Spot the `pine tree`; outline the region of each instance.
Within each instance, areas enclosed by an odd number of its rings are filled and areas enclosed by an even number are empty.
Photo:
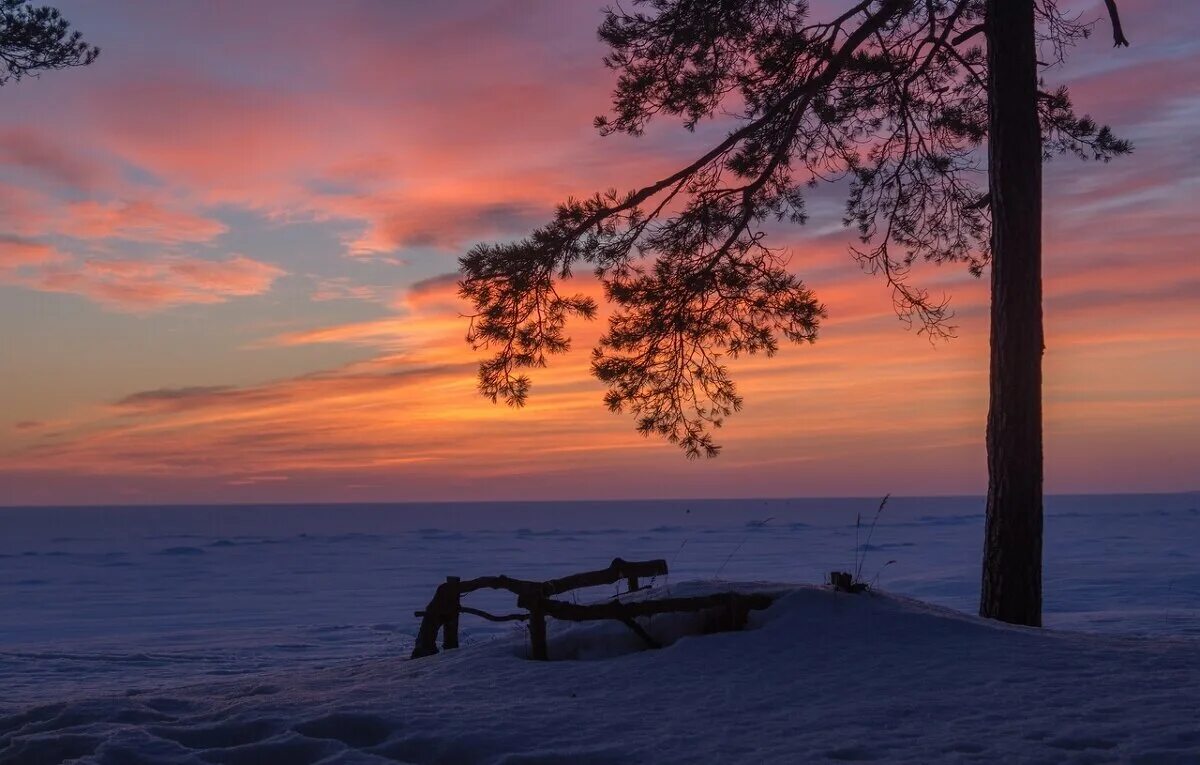
[[[50,7],[37,7],[29,5],[27,0],[0,0],[0,86],[28,75],[37,75],[40,71],[90,65],[100,53],[99,49],[84,42],[81,33],[71,30],[70,25],[57,9]]]
[[[614,310],[593,357],[592,372],[609,387],[604,401],[615,412],[630,411],[643,434],[660,434],[694,457],[719,453],[711,431],[743,403],[724,362],[742,354],[774,354],[781,340],[814,342],[825,309],[766,238],[769,221],[806,222],[805,189],[842,178],[850,181],[844,222],[859,234],[851,252],[866,270],[884,279],[899,317],[938,338],[952,334],[948,304],[909,282],[909,270],[918,260],[963,264],[977,276],[992,267],[991,402],[987,431],[989,479],[982,615],[1017,623],[1040,624],[1042,471],[1040,391],[1042,342],[1040,270],[1041,160],[1059,152],[1108,161],[1132,148],[1089,117],[1076,115],[1065,87],[1046,92],[1039,82],[1039,56],[1056,62],[1093,27],[1061,12],[1053,0],[862,0],[826,21],[813,21],[806,0],[634,0],[635,11],[607,10],[599,34],[610,50],[604,62],[618,74],[611,115],[595,121],[602,134],[639,135],[655,116],[677,116],[690,131],[702,120],[733,112],[737,126],[721,141],[680,170],[633,191],[565,201],[550,222],[519,242],[478,245],[461,259],[460,293],[475,306],[467,338],[476,348],[495,351],[479,368],[482,394],[519,407],[530,393],[527,370],[568,349],[567,319],[594,316],[598,306],[585,295],[560,293],[561,284],[580,266],[592,268]],[[1116,45],[1126,45],[1113,0],[1107,0]]]

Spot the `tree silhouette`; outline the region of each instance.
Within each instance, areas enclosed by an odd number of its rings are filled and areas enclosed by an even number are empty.
[[[42,70],[57,69],[91,64],[99,54],[99,49],[83,41],[81,33],[71,30],[69,24],[55,8],[30,6],[27,0],[0,0],[0,86],[31,74],[35,76]]]
[[[629,193],[610,192],[561,204],[552,221],[519,242],[478,245],[461,259],[460,293],[476,306],[467,337],[475,348],[496,351],[479,369],[482,394],[519,407],[530,392],[526,370],[569,348],[565,324],[571,316],[594,317],[594,300],[558,291],[577,266],[591,266],[614,307],[608,329],[593,352],[592,372],[609,386],[604,401],[615,412],[631,411],[642,434],[661,434],[693,457],[718,454],[711,431],[742,404],[724,361],[744,353],[775,354],[781,339],[813,342],[825,309],[788,268],[784,253],[768,245],[764,228],[771,220],[805,222],[805,188],[841,179],[850,181],[844,222],[860,235],[851,251],[866,271],[883,277],[900,318],[937,338],[952,335],[948,304],[908,281],[917,260],[964,263],[976,276],[992,266],[992,367],[988,441],[989,494],[982,614],[1014,623],[1041,623],[1041,410],[1040,166],[1043,157],[1061,153],[1106,160],[1131,148],[1093,120],[1075,113],[1066,89],[1042,90],[1037,74],[1090,32],[1092,25],[1062,13],[1053,0],[861,0],[833,19],[812,21],[806,0],[635,0],[636,12],[608,9],[599,34],[611,49],[604,62],[618,73],[611,116],[595,120],[601,133],[639,135],[656,115],[677,116],[690,131],[704,118],[730,115],[738,125],[719,143],[676,172]],[[1108,0],[1116,45],[1126,44],[1112,0]]]

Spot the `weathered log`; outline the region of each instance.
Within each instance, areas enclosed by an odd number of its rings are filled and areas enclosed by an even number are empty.
[[[625,561],[620,558],[615,558],[607,569],[576,574],[544,582],[543,594],[549,596],[581,588],[611,584],[626,578],[631,584],[630,589],[637,589],[636,582],[638,577],[648,577],[665,576],[668,570],[666,561],[662,559],[646,561]]]
[[[459,606],[459,612],[464,613],[471,614],[492,622],[525,621],[529,619],[529,614],[512,614],[499,616],[491,614],[482,610],[464,606]]]
[[[460,593],[459,589],[460,577],[454,576],[448,576],[445,585],[446,589],[445,598],[445,610],[442,627],[443,639],[443,649],[459,648],[459,638],[458,634],[460,606]]]
[[[635,617],[675,612],[696,612],[714,608],[733,606],[746,611],[767,609],[775,599],[772,595],[759,593],[744,593],[726,592],[694,597],[672,598],[627,602],[609,602],[593,604],[577,604],[548,599],[518,601],[518,606],[532,610],[536,607],[543,613],[556,619],[572,621],[617,620],[631,619]]]
[[[548,660],[548,649],[545,616],[545,612],[539,607],[540,603],[546,601],[540,601],[530,609],[529,627],[531,642],[531,659],[544,661]]]
[[[757,593],[742,593],[728,592],[695,597],[640,601],[627,603],[611,602],[583,605],[524,595],[517,604],[530,610],[531,655],[533,659],[548,660],[545,616],[570,621],[616,620],[623,623],[642,639],[650,649],[662,647],[645,629],[635,621],[635,617],[678,612],[697,612],[715,610],[718,616],[713,625],[713,631],[736,630],[744,627],[750,610],[761,610],[770,606],[774,599],[772,595]]]
[[[427,612],[427,616],[422,622],[410,658],[414,659],[432,655],[438,653],[436,642],[438,623],[436,619],[429,616]]]
[[[452,608],[456,609],[456,605],[452,603],[447,584],[443,584],[438,586],[433,597],[422,614],[422,620],[411,656],[413,659],[438,654],[437,641],[437,635],[445,620],[447,612]]]
[[[645,629],[632,618],[621,619],[625,625],[639,637],[640,637],[647,646],[652,649],[658,649],[663,646],[653,639]]]
[[[624,579],[635,585],[639,577],[665,576],[668,570],[666,561],[661,559],[646,561],[627,561],[617,558],[605,569],[579,573],[541,582],[517,579],[503,575],[480,577],[460,582],[459,593],[464,594],[480,589],[505,589],[519,596],[550,596],[581,588],[611,584]]]
[[[438,653],[437,638],[440,629],[443,634],[443,648],[457,648],[459,644],[458,634],[459,614],[468,613],[493,621],[529,620],[535,658],[546,658],[545,635],[545,612],[525,604],[537,604],[550,596],[581,588],[613,584],[625,578],[630,590],[638,590],[639,577],[654,577],[668,574],[666,560],[631,561],[615,558],[606,569],[580,573],[542,582],[517,579],[502,575],[480,577],[465,581],[457,577],[447,577],[446,582],[438,587],[433,598],[424,610],[414,613],[422,619],[412,654],[413,659]],[[460,605],[462,595],[481,589],[505,589],[517,595],[519,604],[531,612],[529,616],[517,615],[499,617]]]
[[[516,579],[503,575],[499,576],[483,576],[461,582],[459,588],[461,594],[466,594],[481,589],[500,589],[507,590],[519,596],[526,593],[540,593],[544,583],[525,580]]]
[[[529,618],[528,614],[519,614],[495,615],[482,610],[460,605],[459,612],[474,615],[489,621],[496,622],[523,621]],[[423,610],[413,612],[414,616],[419,618],[424,617],[430,612]]]

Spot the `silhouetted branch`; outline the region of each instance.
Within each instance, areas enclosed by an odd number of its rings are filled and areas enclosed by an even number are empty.
[[[986,26],[983,0],[861,0],[827,23],[810,21],[807,4],[783,0],[649,0],[609,10],[599,33],[610,49],[605,63],[618,74],[610,116],[596,119],[600,133],[639,135],[656,116],[678,116],[689,131],[704,119],[726,114],[740,122],[723,139],[675,172],[627,193],[610,191],[560,205],[552,221],[518,243],[476,246],[462,258],[461,295],[475,305],[468,340],[495,353],[480,365],[480,391],[494,401],[524,404],[531,384],[523,371],[570,347],[564,326],[571,316],[594,317],[598,308],[589,297],[560,295],[556,286],[581,262],[590,265],[614,310],[593,355],[592,373],[608,387],[604,401],[613,412],[631,412],[640,433],[659,435],[694,457],[718,454],[712,432],[743,404],[726,362],[742,354],[775,354],[783,342],[814,342],[826,310],[790,267],[788,252],[767,245],[768,221],[806,222],[805,188],[849,178],[845,225],[855,227],[863,246],[850,248],[865,270],[883,277],[899,318],[933,337],[952,337],[948,300],[909,282],[916,261],[963,263],[977,277],[990,262],[991,211],[980,152],[988,133]],[[1105,160],[1131,148],[1089,117],[1076,115],[1063,90],[1040,103],[1045,150]],[[1091,26],[1060,12],[1053,0],[1037,0],[1038,37],[1060,61],[1065,49],[1087,35]]]
[[[1117,6],[1115,0],[1104,0],[1111,23],[1114,42],[1114,47],[1128,47],[1130,44],[1123,32]]]
[[[80,32],[71,30],[68,22],[56,8],[30,6],[27,0],[0,0],[0,85],[30,75],[36,76],[40,71],[90,65],[100,53],[99,48],[84,42]]]

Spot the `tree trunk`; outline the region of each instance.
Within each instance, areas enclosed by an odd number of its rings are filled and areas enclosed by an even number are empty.
[[[986,11],[989,75],[989,166],[992,221],[992,257],[990,406],[987,431],[989,481],[980,614],[1010,623],[1041,626],[1042,511],[1043,458],[1041,424],[1041,358],[1044,349],[1041,298],[1041,183],[1042,143],[1037,111],[1037,69],[1034,27],[1034,0],[988,0]]]

